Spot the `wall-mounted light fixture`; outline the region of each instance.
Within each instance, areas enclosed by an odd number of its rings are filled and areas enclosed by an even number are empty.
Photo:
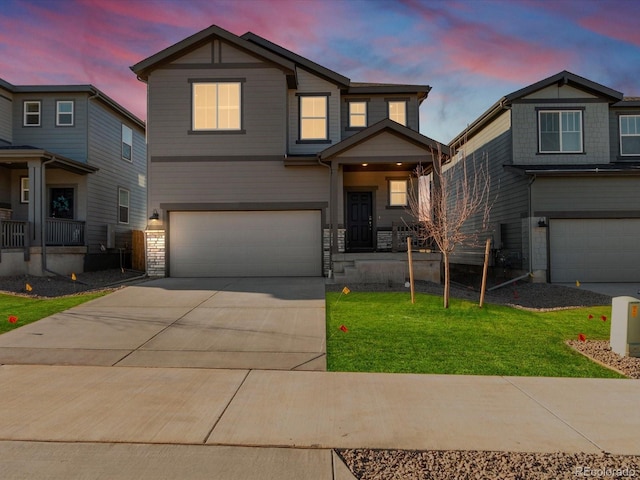
[[[546,221],[544,217],[540,217],[538,221],[538,226],[541,227],[547,227],[547,225]]]
[[[154,209],[152,214],[149,218],[149,220],[159,220],[159,214],[157,210],[158,209]]]

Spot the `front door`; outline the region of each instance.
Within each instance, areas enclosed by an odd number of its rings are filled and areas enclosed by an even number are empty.
[[[374,247],[373,236],[373,196],[372,192],[354,191],[346,192],[346,247],[347,251],[355,252],[360,251],[372,251]]]

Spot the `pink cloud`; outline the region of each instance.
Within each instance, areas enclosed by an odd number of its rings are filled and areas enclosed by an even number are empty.
[[[580,26],[598,34],[614,39],[622,41],[640,47],[640,39],[639,16],[630,16],[622,12],[617,12],[613,11],[606,16],[598,15],[594,15],[580,19],[578,22]]]

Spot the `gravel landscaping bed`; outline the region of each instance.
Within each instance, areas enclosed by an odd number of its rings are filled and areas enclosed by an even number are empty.
[[[338,453],[358,480],[401,479],[406,480],[431,479],[435,480],[492,479],[520,480],[594,478],[640,478],[640,457],[603,454],[576,454],[554,453],[549,454],[504,452],[456,451],[435,451],[361,450],[339,450]]]
[[[144,272],[116,269],[111,269],[93,272],[77,273],[75,282],[70,276],[53,276],[45,277],[26,275],[0,277],[0,293],[14,294],[37,298],[47,298],[71,295],[92,291],[109,290],[122,287],[123,282],[129,282],[144,275]]]

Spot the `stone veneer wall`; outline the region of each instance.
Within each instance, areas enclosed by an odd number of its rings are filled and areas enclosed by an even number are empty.
[[[331,256],[330,255],[331,251],[330,247],[331,243],[331,234],[330,229],[323,229],[323,272],[324,276],[328,276],[329,270],[331,268],[330,261]],[[345,253],[345,229],[338,229],[338,249],[339,253]]]
[[[146,230],[146,249],[147,271],[147,275],[154,277],[164,277],[165,275],[166,260],[165,249],[165,230]]]

